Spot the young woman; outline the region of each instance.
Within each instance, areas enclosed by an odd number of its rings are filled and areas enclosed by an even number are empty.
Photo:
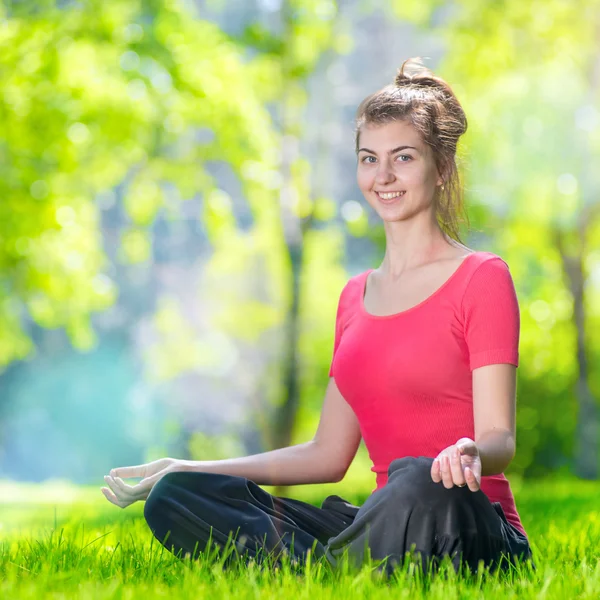
[[[312,441],[252,456],[220,461],[188,461],[165,458],[142,466],[113,469],[103,492],[108,500],[121,507],[145,498],[144,516],[155,536],[171,551],[195,556],[210,539],[223,547],[230,533],[237,534],[236,548],[251,555],[284,550],[301,559],[309,549],[335,564],[345,552],[354,564],[360,564],[367,552],[390,570],[412,550],[420,556],[423,566],[448,554],[457,569],[461,561],[475,570],[480,560],[490,567],[532,557],[507,478],[503,474],[515,453],[515,413],[520,317],[516,293],[507,263],[494,253],[472,250],[461,244],[457,229],[462,200],[456,161],[457,141],[467,128],[466,116],[448,84],[422,65],[418,58],[404,62],[393,83],[365,99],[358,108],[356,124],[357,180],[364,197],[384,223],[387,248],[381,265],[351,278],[341,292],[337,312],[333,358],[319,426]],[[378,486],[360,508],[335,495],[327,497],[320,508],[292,499],[272,496],[258,485],[287,485],[341,481],[356,453],[362,436],[372,460]],[[137,486],[126,485],[120,477],[144,477]]]

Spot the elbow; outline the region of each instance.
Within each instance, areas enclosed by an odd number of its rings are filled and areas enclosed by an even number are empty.
[[[337,483],[341,481],[345,476],[347,471],[347,467],[346,469],[340,471],[340,470],[335,471],[329,481],[331,483]]]
[[[331,482],[335,483],[339,482],[344,479],[349,468],[352,463],[352,458],[349,462],[345,460],[339,464],[337,464],[333,470],[333,474]]]
[[[345,476],[348,469],[349,465],[330,464],[326,470],[321,482],[326,483],[337,483],[341,481]]]
[[[506,446],[504,453],[500,456],[501,468],[498,473],[504,472],[509,466],[513,460],[515,456],[516,447],[515,446],[514,438],[510,437],[507,441]]]
[[[508,438],[506,444],[506,469],[514,459],[516,452],[516,443],[515,436],[511,434]]]
[[[486,476],[501,474],[506,470],[514,458],[516,451],[516,444],[515,437],[511,432],[507,431],[500,432],[492,430],[481,438],[477,444],[479,451],[482,469],[482,475]]]
[[[348,460],[349,457],[339,452],[329,446],[326,447],[314,440],[311,443],[313,453],[311,459],[312,464],[319,473],[319,483],[335,483],[339,482],[345,477],[354,456]]]

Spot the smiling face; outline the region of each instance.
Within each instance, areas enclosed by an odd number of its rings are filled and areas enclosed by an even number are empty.
[[[443,183],[436,167],[432,151],[422,140],[420,135],[410,123],[405,121],[395,121],[383,124],[364,124],[360,131],[357,171],[357,182],[365,198],[384,221],[393,221],[404,220],[420,212],[433,210],[433,201],[437,187]]]

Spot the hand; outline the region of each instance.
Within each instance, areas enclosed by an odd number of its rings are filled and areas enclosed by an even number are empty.
[[[434,460],[431,469],[431,474],[433,481],[437,483],[443,481],[444,488],[451,488],[455,485],[462,487],[466,484],[471,491],[479,491],[481,482],[481,462],[478,449],[474,441],[469,438],[462,438],[454,444],[441,451]]]
[[[171,458],[163,458],[143,465],[115,468],[110,471],[110,475],[103,477],[110,488],[102,487],[101,490],[106,498],[112,503],[123,508],[139,500],[146,500],[156,482],[169,472],[180,470],[183,461]],[[144,478],[136,485],[129,485],[122,481],[121,477],[125,478],[134,477]]]

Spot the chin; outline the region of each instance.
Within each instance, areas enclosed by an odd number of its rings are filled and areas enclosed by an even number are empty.
[[[400,221],[404,221],[410,219],[412,215],[400,214],[379,214],[380,218],[385,222],[391,223]]]

